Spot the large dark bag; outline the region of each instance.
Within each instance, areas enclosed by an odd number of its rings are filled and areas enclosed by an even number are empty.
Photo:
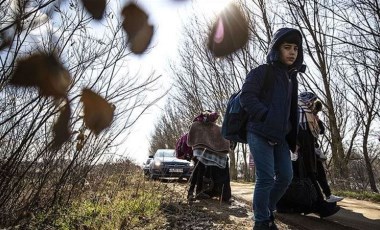
[[[231,95],[227,105],[226,111],[222,125],[222,134],[225,139],[235,142],[243,143],[247,143],[246,131],[245,127],[248,119],[248,115],[246,111],[241,107],[240,102],[240,98],[241,90]]]
[[[228,140],[235,142],[242,143],[247,143],[246,130],[246,126],[248,119],[249,115],[243,108],[240,103],[241,89],[237,92],[232,94],[229,99],[226,110],[223,120],[221,132],[223,137]],[[261,92],[267,91],[273,83],[274,79],[272,75],[273,75],[273,67],[267,64],[266,69],[263,86]]]
[[[280,213],[309,213],[314,212],[316,202],[318,197],[316,189],[310,178],[306,177],[305,169],[301,155],[297,160],[298,165],[299,169],[299,177],[293,177],[293,179],[287,190],[280,200],[277,204],[277,211]]]

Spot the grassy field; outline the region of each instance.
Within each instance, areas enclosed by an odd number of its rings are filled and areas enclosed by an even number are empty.
[[[70,203],[65,206],[61,206],[57,209],[38,212],[33,215],[26,224],[21,226],[22,228],[33,229],[127,229],[163,229],[166,223],[166,219],[162,207],[170,203],[177,203],[184,199],[177,188],[179,183],[164,183],[148,180],[144,177],[141,169],[137,167],[132,169],[118,170],[113,170],[112,166],[106,170],[99,170],[95,169],[87,179],[80,197],[73,198]]]
[[[365,191],[361,192],[353,191],[343,191],[339,190],[335,192],[338,195],[344,197],[354,198],[354,199],[371,201],[373,202],[380,203],[380,194],[372,192]]]
[[[60,229],[131,229],[136,228],[153,229],[161,224],[162,216],[160,209],[161,204],[170,197],[177,197],[174,193],[174,189],[169,185],[146,181],[141,177],[131,175],[127,180],[128,181],[125,187],[121,187],[111,180],[107,184],[108,189],[105,189],[96,193],[90,192],[80,200],[74,202],[69,208],[61,210],[59,217],[54,221],[54,225]]]
[[[144,178],[142,171],[138,170],[113,175],[103,182],[99,181],[87,184],[85,193],[66,207],[61,208],[53,213],[44,212],[36,215],[24,229],[56,229],[69,230],[73,229],[94,230],[102,229],[106,230],[141,229],[145,230],[162,229],[168,230],[197,229],[236,230],[238,225],[240,229],[252,229],[251,207],[245,203],[235,202],[231,205],[221,202],[217,199],[199,200],[189,203],[186,198],[188,183],[184,181],[155,181]]]

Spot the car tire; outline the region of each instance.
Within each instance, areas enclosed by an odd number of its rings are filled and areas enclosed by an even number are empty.
[[[149,178],[152,180],[156,180],[159,179],[155,176],[151,174],[150,173]]]

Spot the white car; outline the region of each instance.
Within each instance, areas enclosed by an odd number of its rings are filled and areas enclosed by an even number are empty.
[[[150,163],[150,167],[149,174],[151,179],[166,178],[171,178],[175,177],[179,179],[184,178],[188,180],[190,178],[193,168],[193,163],[186,160],[176,158],[174,149],[158,149],[154,155],[153,159]]]

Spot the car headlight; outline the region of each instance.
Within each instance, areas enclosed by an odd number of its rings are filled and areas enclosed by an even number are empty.
[[[189,165],[190,167],[194,167],[194,162],[192,160]]]
[[[158,160],[154,162],[154,166],[157,167],[161,166],[161,161]]]

